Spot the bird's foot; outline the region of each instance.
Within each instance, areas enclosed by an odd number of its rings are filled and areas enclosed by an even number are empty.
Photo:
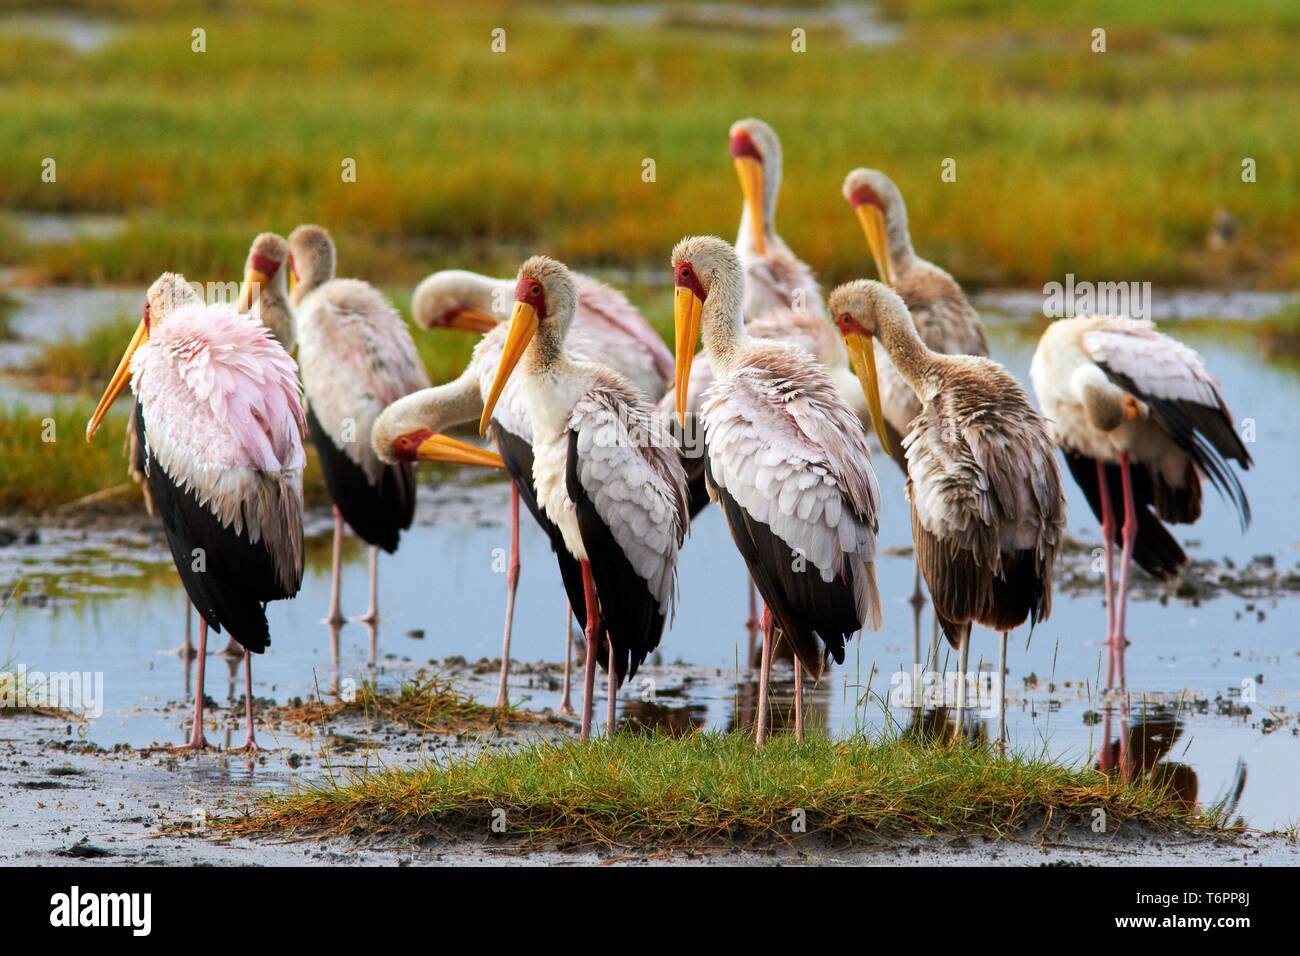
[[[339,627],[346,623],[346,620],[337,609],[333,613],[322,619],[321,623],[325,624],[332,627]]]
[[[158,652],[164,655],[177,657],[185,661],[191,661],[197,657],[197,653],[192,643],[188,642],[173,648]]]
[[[371,624],[377,624],[379,620],[379,616],[376,609],[372,609],[364,614],[352,618],[351,620],[358,623]]]
[[[191,738],[188,743],[172,748],[170,752],[174,755],[178,756],[182,756],[203,751],[209,746],[204,736],[201,733]]]
[[[245,650],[243,646],[233,639],[231,639],[225,648],[220,652],[221,656],[234,659],[242,659],[245,655]]]
[[[571,717],[577,716],[577,711],[568,700],[566,700],[561,702],[558,708],[558,713],[564,716]]]
[[[505,710],[509,709],[508,699],[504,696],[498,696],[493,706],[496,710]]]
[[[242,747],[233,749],[228,752],[231,754],[259,755],[266,752],[265,749],[258,745],[254,737],[250,734],[246,739],[245,743]]]

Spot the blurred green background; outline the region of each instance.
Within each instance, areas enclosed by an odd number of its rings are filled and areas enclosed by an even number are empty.
[[[877,165],[897,180],[909,204],[916,246],[971,286],[1038,284],[1061,275],[1186,285],[1286,288],[1300,279],[1297,156],[1300,151],[1300,4],[1290,0],[1062,3],[1058,0],[884,0],[865,13],[854,4],[748,4],[729,13],[716,4],[585,5],[256,0],[200,3],[84,1],[0,4],[0,262],[37,282],[140,284],[169,268],[195,279],[236,278],[252,234],[314,220],[331,228],[339,241],[342,273],[402,284],[445,265],[508,273],[524,254],[541,249],[580,266],[664,270],[672,242],[688,232],[734,236],[741,203],[725,140],[733,119],[761,115],[783,135],[786,164],[777,228],[827,283],[871,272],[863,240],[837,189],[853,165]],[[98,214],[110,224],[56,243],[34,241],[25,223],[33,213]],[[1205,241],[1218,208],[1230,215],[1236,239],[1215,250]],[[940,182],[940,163],[957,160],[957,183]],[[790,30],[805,28],[807,52],[792,53]],[[357,182],[341,182],[342,159],[356,159]],[[1107,52],[1092,53],[1092,29],[1106,29]],[[506,53],[491,52],[492,29],[505,28]],[[1240,180],[1245,157],[1257,161],[1257,183]],[[57,183],[41,182],[45,157],[57,161]],[[642,182],[642,159],[655,159],[657,182]],[[206,53],[191,52],[195,28],[206,31]]]

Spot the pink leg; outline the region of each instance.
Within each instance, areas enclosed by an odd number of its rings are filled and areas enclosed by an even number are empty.
[[[511,635],[517,588],[520,571],[519,548],[519,496],[517,488],[511,483],[511,516],[510,553],[507,580],[508,588],[498,695],[494,707],[503,708],[508,706],[507,686],[509,674]]]
[[[255,752],[261,749],[255,741],[253,707],[253,692],[251,678],[251,664],[252,654],[246,650],[244,662],[245,666],[245,673],[246,725],[247,729],[245,743],[243,749],[249,752]]]
[[[1122,549],[1114,634],[1113,639],[1116,656],[1119,687],[1123,688],[1126,682],[1124,660],[1127,641],[1125,620],[1132,554],[1137,531],[1137,517],[1132,488],[1129,455],[1121,452],[1120,461],[1123,489],[1125,521],[1122,531]]]
[[[1101,745],[1098,768],[1104,773],[1108,773],[1115,767],[1110,744],[1113,717],[1111,704],[1107,701],[1103,706],[1103,721],[1101,735]]]
[[[197,659],[197,675],[195,695],[195,705],[190,742],[177,750],[200,750],[205,748],[207,744],[203,731],[204,687],[206,648],[208,626],[205,618],[200,615]]]
[[[572,651],[572,608],[566,604],[565,648],[564,655],[562,699],[558,709],[561,714],[573,716],[576,712],[571,703],[571,673]]]
[[[773,639],[774,624],[770,609],[765,606],[762,615],[762,630],[763,636],[758,698],[758,710],[756,724],[756,745],[761,748],[767,739],[768,705],[767,701]]]
[[[377,573],[379,548],[372,545],[369,548],[369,575],[370,597],[368,609],[366,613],[354,619],[360,623],[374,624],[378,622],[377,599]]]
[[[757,641],[757,633],[759,625],[759,618],[757,606],[757,593],[752,577],[748,581],[748,600],[749,614],[746,623],[746,627],[748,634],[748,651],[746,661],[746,670],[752,673]]]
[[[341,558],[343,531],[343,521],[341,513],[337,506],[333,506],[333,512],[335,524],[333,544],[331,582],[331,594],[330,607],[324,622],[331,625],[341,625],[345,620],[340,610],[340,592]]]
[[[795,719],[795,730],[796,740],[802,742],[804,737],[803,688],[803,677],[801,663],[796,655],[794,662],[794,697]]]
[[[1102,531],[1105,566],[1105,602],[1107,622],[1107,634],[1106,639],[1108,666],[1107,690],[1114,686],[1116,660],[1114,650],[1115,608],[1115,598],[1113,574],[1114,529],[1115,521],[1106,474],[1105,464],[1097,458],[1096,467],[1102,513]]]
[[[609,657],[607,699],[607,711],[606,732],[607,736],[613,736],[616,723],[616,712],[618,685],[617,670],[615,664],[615,654],[612,637],[608,638]]]
[[[581,565],[582,570],[587,617],[586,638],[586,656],[584,680],[584,704],[580,736],[580,740],[585,741],[589,740],[594,706],[594,686],[596,666],[596,651],[600,628],[600,615],[597,597],[589,563],[584,560]]]

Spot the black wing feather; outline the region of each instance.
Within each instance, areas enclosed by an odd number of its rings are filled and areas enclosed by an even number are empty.
[[[177,569],[191,601],[214,631],[226,630],[232,638],[254,653],[263,652],[271,642],[264,609],[268,601],[292,597],[295,592],[282,589],[270,551],[260,542],[254,545],[245,533],[222,525],[216,516],[199,502],[192,491],[181,490],[151,452],[147,452],[147,481]],[[144,416],[142,409],[136,416],[137,440],[142,448],[146,446]],[[202,570],[195,570],[196,550],[201,548]]]
[[[308,407],[307,418],[310,436],[317,450],[330,495],[349,527],[368,544],[377,546],[392,554],[397,548],[401,531],[408,529],[413,521],[416,499],[414,466],[409,463],[386,465],[381,473],[379,485],[371,484],[364,470],[336,445]]]
[[[603,631],[612,639],[618,683],[635,675],[638,667],[659,644],[665,620],[647,583],[633,568],[607,525],[601,518],[578,478],[577,432],[570,430],[566,475],[567,491],[575,506],[579,526],[600,605]]]
[[[1235,472],[1228,464],[1229,460],[1236,461],[1243,470],[1248,470],[1253,462],[1223,405],[1211,406],[1187,400],[1154,397],[1142,391],[1131,378],[1110,368],[1103,362],[1097,362],[1098,367],[1118,386],[1138,398],[1149,407],[1157,421],[1237,510],[1243,529],[1249,525],[1251,518],[1249,501]]]
[[[815,678],[821,675],[825,653],[842,664],[846,640],[863,626],[856,605],[852,573],[847,563],[841,575],[829,582],[823,580],[819,571],[805,557],[797,560],[791,548],[764,523],[753,519],[726,489],[719,488],[712,480],[705,449],[705,474],[712,492],[717,495],[733,538],[761,594],[783,635],[791,644],[801,663]],[[796,571],[801,561],[804,570]]]

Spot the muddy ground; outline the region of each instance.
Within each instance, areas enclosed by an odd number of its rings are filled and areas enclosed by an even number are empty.
[[[511,746],[531,735],[563,735],[564,727],[550,722],[511,731],[471,735],[423,735],[349,716],[312,731],[280,736],[265,727],[259,732],[264,745],[284,744],[255,758],[213,750],[196,757],[177,757],[165,748],[104,750],[77,740],[76,728],[65,720],[27,714],[0,718],[0,865],[292,865],[322,863],[357,865],[541,864],[714,865],[1300,865],[1300,845],[1293,836],[1264,834],[1173,836],[1130,825],[1100,836],[1084,826],[1022,832],[999,842],[983,836],[919,837],[887,836],[874,843],[853,845],[812,837],[790,846],[664,853],[648,848],[538,850],[502,836],[391,839],[381,843],[334,838],[298,842],[216,835],[202,827],[205,816],[238,813],[263,793],[321,781],[358,767],[409,766],[431,759],[462,757],[482,747]],[[219,708],[219,728],[208,740],[226,745],[242,741],[239,713]],[[456,680],[472,693],[485,693],[493,677],[466,669]]]

